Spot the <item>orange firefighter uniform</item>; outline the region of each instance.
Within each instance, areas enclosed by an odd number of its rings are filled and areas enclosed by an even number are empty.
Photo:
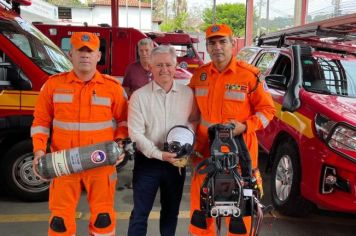
[[[55,151],[88,145],[104,141],[110,141],[120,138],[124,138],[128,136],[127,125],[127,100],[123,89],[117,80],[109,76],[103,75],[96,71],[93,79],[88,82],[83,82],[73,71],[52,76],[42,87],[35,109],[31,135],[33,140],[34,152],[41,150],[45,151],[50,133],[51,133],[51,152]],[[115,186],[117,177],[115,166],[105,166],[66,176],[58,177],[52,180],[50,186],[49,207],[51,214],[48,235],[75,235],[76,230],[75,217],[75,210],[81,194],[83,185],[86,190],[91,214],[89,226],[90,235],[115,235],[115,225],[114,200]]]
[[[257,76],[259,72],[257,68],[233,58],[225,70],[220,72],[216,69],[212,62],[200,67],[194,74],[190,84],[194,91],[198,106],[201,113],[201,122],[197,128],[197,140],[196,149],[206,158],[210,156],[210,150],[208,142],[208,127],[213,124],[218,123],[225,123],[231,120],[235,120],[246,124],[247,129],[243,136],[245,142],[251,156],[253,169],[257,167],[258,143],[255,131],[266,127],[275,114],[275,109],[271,95],[267,92],[268,88],[264,81],[260,81]],[[200,210],[200,190],[206,175],[196,174],[192,177],[191,188],[191,214],[196,210]],[[208,228],[206,230],[190,225],[189,229],[192,234],[197,235],[215,235],[215,231],[212,217],[207,219]],[[245,217],[244,220],[247,231],[251,228],[251,217]],[[193,158],[194,167],[203,159],[200,158]],[[228,235],[234,235],[229,232]]]

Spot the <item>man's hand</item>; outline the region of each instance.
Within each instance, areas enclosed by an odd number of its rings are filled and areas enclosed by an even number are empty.
[[[120,156],[119,155],[114,165],[115,166],[119,165],[124,159],[125,155],[123,140],[122,139],[118,139],[116,140],[115,140],[119,147],[120,148],[124,151],[123,152]]]
[[[124,159],[125,155],[125,153],[122,153],[117,159],[114,165],[116,166],[120,164]]]
[[[172,164],[177,167],[179,168],[183,168],[184,167],[188,164],[188,160],[189,156],[183,156],[179,158],[176,158],[176,161],[173,163]]]
[[[39,150],[34,153],[34,158],[32,162],[32,169],[34,174],[42,180],[45,181],[49,181],[49,180],[44,178],[40,175],[39,174],[37,170],[38,162],[39,164],[39,159],[43,157],[45,154],[45,152],[41,150]]]
[[[165,161],[166,161],[172,164],[177,161],[176,157],[177,155],[176,153],[164,152],[162,152],[162,160]]]
[[[185,167],[187,163],[188,159],[188,156],[185,156],[180,158],[176,158],[177,154],[175,153],[166,152],[162,152],[162,159],[165,161],[169,162],[174,166],[179,168],[179,172],[181,176],[181,168]]]
[[[246,124],[243,123],[235,120],[230,120],[229,123],[231,123],[235,125],[235,127],[233,131],[233,136],[236,136],[241,134],[245,132],[247,128]]]

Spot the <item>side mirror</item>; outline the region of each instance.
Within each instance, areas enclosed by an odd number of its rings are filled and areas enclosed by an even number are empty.
[[[282,90],[286,90],[287,86],[287,78],[283,75],[272,74],[265,77],[265,80],[268,86],[269,87],[278,89]]]

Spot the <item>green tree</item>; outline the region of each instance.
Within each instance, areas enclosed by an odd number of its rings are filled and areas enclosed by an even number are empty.
[[[245,31],[245,12],[246,14],[245,4],[232,4],[226,3],[228,4],[220,4],[216,6],[216,16],[215,16],[217,25],[218,24],[226,24],[230,26],[233,30],[235,35],[238,36],[243,36]],[[207,27],[213,23],[213,14],[212,9],[205,9],[203,13],[203,20],[204,22],[202,26],[201,25],[201,30],[205,31]]]
[[[184,13],[180,13],[176,18],[171,18],[166,20],[168,21],[164,21],[160,26],[160,30],[163,32],[172,32],[178,30],[182,30],[187,31],[185,32],[191,31],[191,27],[187,25],[187,21],[188,17],[189,17],[187,12],[182,12]]]

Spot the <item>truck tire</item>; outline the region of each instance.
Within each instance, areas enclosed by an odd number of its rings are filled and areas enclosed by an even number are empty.
[[[277,148],[275,157],[273,162],[271,174],[271,196],[272,202],[276,210],[285,215],[292,216],[300,217],[305,216],[309,214],[313,208],[313,204],[305,199],[301,195],[300,187],[301,179],[301,169],[299,156],[297,147],[295,146],[293,142],[285,142],[280,144]]]
[[[32,141],[29,139],[20,142],[11,147],[5,155],[1,161],[1,174],[4,181],[5,187],[7,191],[11,194],[24,201],[48,201],[49,182],[45,182],[41,180],[35,176],[32,170],[33,150]]]

